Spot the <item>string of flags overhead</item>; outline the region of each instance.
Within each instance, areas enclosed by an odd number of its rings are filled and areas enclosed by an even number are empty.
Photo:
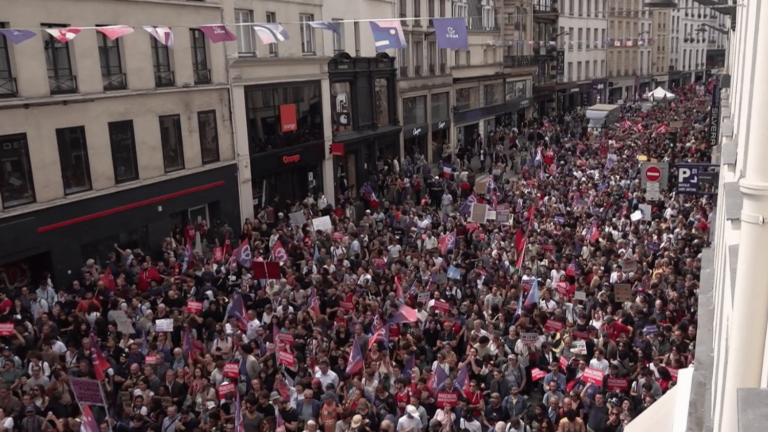
[[[639,47],[655,45],[656,40],[652,38],[647,40],[637,39],[608,39],[601,41],[548,41],[516,40],[500,40],[490,41],[488,45],[503,46],[525,45],[527,44],[535,48],[551,46],[552,47],[563,47],[567,46],[572,47],[579,45],[586,47],[600,48],[611,47],[630,47],[637,46]]]

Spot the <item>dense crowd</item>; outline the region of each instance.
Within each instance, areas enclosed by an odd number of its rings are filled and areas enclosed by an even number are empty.
[[[0,431],[100,431],[389,432],[616,432],[642,413],[676,383],[677,371],[694,363],[700,252],[707,243],[712,202],[706,197],[677,195],[662,188],[660,201],[647,201],[638,174],[640,160],[709,162],[707,86],[679,88],[677,101],[663,101],[647,112],[632,104],[624,106],[621,121],[602,130],[587,130],[581,111],[500,128],[488,136],[477,136],[445,158],[438,172],[419,158],[388,161],[361,187],[348,186],[342,178],[338,206],[329,206],[324,196],[310,196],[301,202],[273,201],[238,231],[225,224],[217,229],[191,224],[176,231],[156,255],[117,248],[107,260],[86,262],[81,278],[67,286],[57,286],[45,277],[38,285],[0,292],[0,322],[13,323],[0,357]],[[78,403],[83,378],[100,381],[103,403]]]

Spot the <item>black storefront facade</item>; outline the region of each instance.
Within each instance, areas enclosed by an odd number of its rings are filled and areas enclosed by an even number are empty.
[[[334,154],[333,172],[336,193],[343,192],[344,184],[356,191],[366,182],[377,169],[383,168],[386,162],[399,156],[399,147],[401,127],[397,111],[395,59],[382,52],[373,57],[352,57],[347,53],[338,53],[329,61],[329,75],[331,91],[331,114],[333,129],[333,141],[338,149]],[[424,137],[428,134],[428,124],[423,126]]]
[[[125,249],[138,249],[147,254],[160,249],[164,239],[170,236],[175,226],[184,227],[189,219],[197,223],[204,219],[215,229],[225,220],[236,227],[240,219],[239,196],[236,164],[232,163],[200,172],[79,200],[2,219],[0,223],[0,267],[11,285],[27,280],[31,284],[37,284],[42,272],[51,270],[54,285],[60,287],[82,277],[79,271],[87,259],[93,258],[99,263],[106,262],[108,255],[115,252],[114,243]]]
[[[608,81],[605,79],[594,79],[589,86],[588,107],[596,104],[603,103],[607,99],[606,94],[607,93]]]
[[[251,158],[252,163],[251,167],[252,175],[253,201],[255,209],[276,200],[285,201],[303,200],[309,193],[316,194],[323,191],[323,184],[322,165],[325,155],[323,142],[319,141],[258,155]]]
[[[639,78],[639,97],[642,98],[642,96],[654,90],[655,89],[654,84],[654,76],[645,76]]]
[[[451,154],[447,153],[444,155],[450,136],[451,120],[449,119],[440,120],[434,121],[431,125],[432,155],[431,162],[437,163],[443,160],[443,156],[445,156],[445,162],[450,162],[451,158]]]
[[[532,98],[524,97],[522,98],[517,98],[510,100],[506,101],[506,110],[513,119],[513,124],[517,127],[523,124],[527,116],[527,109],[533,106]]]
[[[503,122],[507,112],[506,103],[494,105],[473,109],[458,111],[454,112],[454,121],[456,125],[456,132],[457,140],[463,140],[464,145],[471,145],[474,134],[477,133],[483,135],[483,144],[488,145],[489,133],[492,128],[486,126],[486,122],[493,120],[494,126],[497,121]]]
[[[674,89],[680,87],[682,83],[682,72],[680,71],[671,71],[669,74],[669,79],[668,83],[669,89]]]

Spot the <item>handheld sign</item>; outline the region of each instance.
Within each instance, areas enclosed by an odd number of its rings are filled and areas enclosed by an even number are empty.
[[[535,367],[531,369],[531,373],[532,379],[533,381],[537,381],[545,377],[546,377],[547,373]]]
[[[224,377],[229,378],[238,378],[239,376],[239,364],[237,363],[226,363],[224,367],[223,373]]]
[[[202,311],[203,307],[203,303],[201,302],[194,301],[190,300],[189,302],[188,300],[186,307],[186,311],[198,315],[203,312]]]
[[[600,370],[587,367],[584,372],[582,377],[582,381],[593,384],[599,387],[602,387],[603,383],[604,372]]]
[[[159,332],[173,332],[173,319],[160,319],[156,320],[156,331]]]

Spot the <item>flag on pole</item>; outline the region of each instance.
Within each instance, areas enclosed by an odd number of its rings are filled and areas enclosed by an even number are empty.
[[[187,243],[187,246],[186,246],[184,259],[182,263],[182,268],[181,273],[185,273],[187,269],[191,264],[193,260],[193,251],[191,243]]]
[[[83,421],[80,428],[80,432],[99,432],[100,430],[98,424],[95,419],[90,408],[87,404],[81,404]]]
[[[230,265],[235,262],[246,268],[251,268],[252,264],[252,255],[251,251],[250,246],[247,241],[243,241],[233,252],[232,256],[229,262]]]
[[[240,293],[236,292],[233,295],[233,300],[226,312],[225,321],[231,317],[236,317],[241,330],[246,330],[248,324],[244,302]]]
[[[440,249],[442,254],[446,254],[450,250],[455,250],[456,232],[454,231],[444,235],[440,237],[439,242]]]
[[[529,307],[538,304],[539,300],[538,280],[534,278],[534,281],[531,286],[530,290],[525,301],[525,306]]]
[[[109,290],[113,292],[116,290],[116,285],[115,280],[112,274],[111,269],[108,265],[104,273],[101,277],[100,279]]]
[[[105,372],[112,367],[102,352],[98,345],[98,341],[92,332],[89,337],[90,338],[91,352],[92,361],[96,378],[97,380],[101,381],[105,379],[104,371]]]
[[[517,257],[516,266],[519,270],[523,265],[525,261],[525,256],[527,245],[527,238],[524,238],[521,247],[517,252]]]
[[[377,342],[381,341],[386,345],[388,345],[390,336],[390,328],[388,324],[378,327],[369,339],[368,348],[369,349]]]
[[[412,354],[405,358],[404,366],[402,372],[402,376],[406,378],[411,379],[412,375],[412,372],[415,367],[415,354],[412,353]]]
[[[402,277],[397,277],[395,278],[396,290],[396,297],[398,301],[402,303],[404,299],[404,295],[402,287],[401,278]]]
[[[465,364],[459,371],[454,382],[454,388],[463,394],[465,394],[470,389],[469,382],[468,371],[469,365]]]
[[[418,312],[414,309],[406,305],[400,305],[398,311],[388,320],[388,324],[395,324],[416,322],[418,319]]]
[[[273,247],[271,253],[271,260],[276,261],[282,263],[288,260],[288,256],[286,250],[282,245],[280,241],[277,241]]]
[[[471,194],[467,199],[462,205],[459,210],[460,215],[461,214],[469,214],[471,211],[472,207],[476,202],[477,204],[477,199],[474,194]]]
[[[357,337],[354,337],[353,345],[349,356],[346,370],[346,374],[353,375],[362,369],[364,365],[363,358],[360,347],[358,342]],[[389,328],[386,325],[385,328]]]

